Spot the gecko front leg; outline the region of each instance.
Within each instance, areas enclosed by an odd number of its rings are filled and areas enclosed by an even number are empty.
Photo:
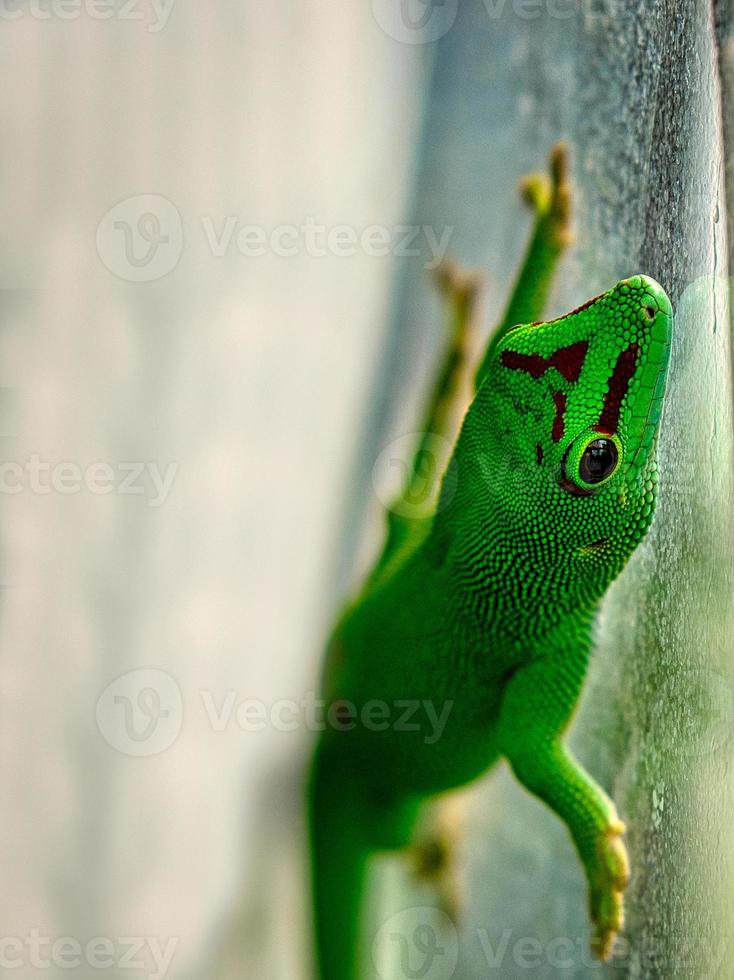
[[[565,823],[573,839],[585,869],[589,890],[590,915],[594,928],[591,951],[600,959],[608,959],[614,940],[624,922],[623,893],[629,879],[629,862],[622,838],[625,828],[611,800],[573,756],[562,740],[581,687],[587,664],[589,644],[586,626],[574,623],[572,627],[561,630],[538,658],[519,668],[508,682],[503,696],[498,729],[499,746],[520,782],[549,806]]]

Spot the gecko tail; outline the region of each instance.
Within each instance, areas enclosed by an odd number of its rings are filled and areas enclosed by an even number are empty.
[[[360,924],[368,861],[373,850],[368,841],[368,814],[356,779],[341,759],[322,744],[316,750],[310,778],[308,807],[315,945],[316,980],[358,980],[360,957]]]

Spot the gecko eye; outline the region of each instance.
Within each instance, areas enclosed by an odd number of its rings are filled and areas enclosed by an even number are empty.
[[[589,443],[582,454],[579,463],[579,475],[584,484],[595,485],[607,479],[616,469],[619,459],[619,453],[616,445],[611,439],[598,438]]]
[[[616,435],[601,436],[589,427],[573,440],[567,449],[562,462],[561,485],[566,491],[575,496],[588,496],[592,494],[611,478],[618,470],[624,455],[622,443]]]

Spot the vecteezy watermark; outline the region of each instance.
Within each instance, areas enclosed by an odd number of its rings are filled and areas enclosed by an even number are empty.
[[[518,969],[546,975],[549,966],[553,975],[588,975],[594,975],[596,971],[622,971],[625,976],[646,977],[654,975],[660,964],[662,952],[676,964],[680,976],[717,977],[732,941],[729,935],[712,936],[705,938],[695,934],[686,937],[650,934],[636,939],[634,944],[625,936],[617,936],[608,960],[603,963],[592,956],[590,934],[560,935],[543,938],[520,934],[507,927],[498,934],[491,935],[487,929],[481,928],[464,936],[463,941],[468,945],[479,945],[487,967],[493,973],[487,975],[502,977],[511,972],[514,976]],[[510,962],[514,969],[508,969]]]
[[[494,939],[486,928],[477,928],[476,936],[489,969],[499,971],[506,969],[509,959],[515,967],[526,970],[537,970],[545,965],[555,970],[568,970],[582,966],[588,969],[600,968],[601,964],[591,956],[590,936],[583,935],[572,938],[567,936],[555,936],[543,943],[537,936],[517,936],[511,928],[506,928]],[[616,940],[614,965],[620,965],[620,958],[628,954],[628,945],[623,938]]]
[[[445,35],[455,25],[459,7],[458,0],[372,0],[372,9],[375,20],[387,35],[402,43],[415,45],[433,43]],[[595,19],[603,20],[618,19],[632,15],[632,9],[626,0],[482,0],[488,20],[495,22],[504,17],[512,16],[522,21],[533,21],[543,17],[564,21],[579,15],[588,21]]]
[[[83,466],[76,462],[67,460],[54,462],[44,460],[37,454],[31,454],[24,462],[12,461],[0,461],[0,495],[15,495],[25,492],[40,495],[58,494],[70,496],[85,492],[97,495],[123,495],[145,496],[148,506],[155,508],[162,506],[171,492],[179,464],[172,462],[163,467],[153,461],[119,461],[114,464],[96,461]]]
[[[459,957],[459,936],[451,919],[444,913],[432,907],[415,907],[403,910],[392,916],[379,928],[372,945],[372,959],[378,974],[384,980],[450,980],[457,968]]]
[[[606,969],[625,970],[625,975],[650,976],[660,961],[661,949],[670,954],[671,941],[669,936],[649,936],[633,945],[625,936],[617,937],[609,959],[604,964],[593,957],[589,933],[541,937],[524,934],[507,927],[498,933],[482,927],[462,932],[461,943],[453,923],[441,910],[429,907],[406,908],[389,918],[377,931],[372,945],[372,958],[378,974],[385,980],[449,980],[455,974],[462,948],[475,962],[484,959],[485,971],[481,975],[502,977],[524,971],[535,975],[550,968],[554,975],[582,972],[591,975]],[[674,940],[674,953],[681,976],[717,976],[731,943],[729,934],[702,941],[698,936]]]
[[[429,225],[371,225],[360,227],[348,224],[325,224],[307,215],[300,222],[269,227],[248,222],[237,214],[220,216],[202,215],[192,226],[198,233],[204,249],[216,260],[235,255],[249,260],[266,257],[291,258],[302,255],[314,258],[349,258],[361,254],[370,257],[423,258],[424,268],[435,269],[445,259],[454,227],[447,226],[437,229]],[[175,268],[184,252],[183,219],[175,205],[162,195],[142,194],[120,201],[104,214],[96,229],[96,245],[99,256],[110,272],[124,280],[134,282],[150,282],[163,278]]]
[[[221,258],[234,251],[244,257],[257,258],[270,254],[284,258],[291,258],[301,254],[316,258],[331,256],[347,259],[361,253],[371,257],[425,257],[424,266],[429,270],[438,267],[445,257],[454,228],[446,225],[438,231],[429,225],[400,225],[390,226],[373,224],[360,229],[347,224],[324,225],[311,216],[296,224],[281,224],[271,228],[245,223],[236,215],[229,215],[217,222],[210,216],[203,216],[201,221],[206,241],[214,257]]]
[[[413,45],[430,43],[437,40],[450,30],[456,19],[459,7],[459,0],[372,0],[372,8],[375,19],[384,32],[390,37],[400,42]]]
[[[405,434],[394,439],[379,453],[372,470],[372,483],[377,497],[385,508],[402,517],[413,519],[432,516],[438,509],[447,506],[457,489],[457,466],[451,462],[452,443],[443,436],[432,433],[413,432]],[[441,486],[441,499],[437,503],[438,487]]]
[[[109,745],[126,755],[141,757],[156,755],[168,749],[180,734],[183,724],[183,700],[179,686],[170,674],[162,670],[143,668],[127,672],[109,684],[99,696],[96,706],[96,720],[98,729]]]
[[[452,700],[438,704],[424,699],[371,700],[359,706],[347,700],[327,701],[309,690],[300,699],[279,699],[271,702],[241,696],[235,689],[218,694],[210,690],[198,691],[197,710],[201,711],[212,732],[221,733],[234,730],[248,734],[269,730],[288,733],[300,730],[317,733],[332,729],[339,732],[350,732],[358,729],[373,732],[413,733],[427,745],[433,745],[442,737],[454,705]],[[96,725],[108,744],[123,754],[142,757],[158,754],[172,746],[183,728],[184,704],[180,686],[170,674],[160,669],[140,668],[127,672],[108,684],[96,701]]]
[[[0,0],[0,20],[14,21],[24,17],[39,21],[57,20],[74,21],[84,17],[94,20],[114,20],[120,22],[143,22],[148,33],[159,33],[166,25],[176,0]]]
[[[328,729],[347,733],[359,729],[374,732],[418,733],[426,745],[434,745],[442,736],[454,705],[454,701],[446,701],[439,704],[423,699],[397,699],[389,702],[376,699],[357,705],[347,700],[328,701],[318,697],[312,690],[299,699],[280,699],[269,704],[259,699],[241,699],[236,691],[230,691],[218,698],[210,690],[201,693],[202,705],[213,731],[220,732],[235,727],[244,732],[258,732],[270,729],[283,732],[294,732],[300,729],[311,732],[322,732]]]
[[[110,271],[124,280],[135,282],[148,282],[161,279],[175,268],[183,252],[183,226],[181,217],[175,205],[162,195],[150,194],[140,194],[121,201],[106,212],[98,224],[96,236],[96,245],[99,256]]]
[[[492,20],[497,20],[510,11],[517,19],[528,21],[535,20],[545,15],[553,19],[564,20],[571,18],[580,12],[592,12],[600,7],[600,0],[483,0],[488,17]],[[601,0],[601,3],[609,4],[610,0]]]
[[[410,432],[396,437],[381,450],[372,468],[372,483],[376,496],[385,508],[401,517],[412,519],[431,519],[435,513],[447,507],[459,488],[460,468],[453,451],[454,444],[444,436],[427,432]],[[508,457],[499,459],[478,451],[475,462],[489,498],[499,494],[507,495],[515,487],[519,493],[524,493],[529,475],[534,475],[537,470],[537,462],[534,455],[523,465]],[[549,471],[547,477],[549,484],[556,478]]]
[[[151,936],[113,938],[98,936],[83,942],[76,937],[66,936],[55,937],[45,934],[39,929],[34,928],[25,936],[0,936],[0,967],[4,971],[38,969],[77,970],[86,967],[92,970],[133,970],[148,980],[163,980],[169,972],[178,943],[178,938],[170,937],[164,942],[159,938]]]

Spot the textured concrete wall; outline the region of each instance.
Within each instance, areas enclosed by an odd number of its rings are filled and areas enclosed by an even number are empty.
[[[464,853],[471,906],[461,934],[457,977],[667,977],[734,978],[734,948],[729,947],[734,882],[732,733],[734,726],[732,615],[732,441],[729,326],[725,287],[728,274],[720,77],[713,10],[693,0],[675,3],[490,4],[476,1],[462,5],[454,26],[440,39],[413,218],[455,228],[451,251],[463,262],[489,268],[488,323],[497,317],[529,225],[513,195],[516,176],[541,165],[554,138],[567,138],[574,157],[576,247],[564,267],[554,303],[556,313],[575,306],[625,275],[644,271],[663,282],[678,314],[661,448],[662,487],[655,527],[605,601],[596,653],[571,740],[580,756],[614,796],[626,821],[634,875],[628,894],[628,925],[614,961],[603,968],[588,962],[584,881],[570,843],[557,819],[519,789],[504,770],[472,794],[470,839]],[[396,375],[422,375],[438,332],[437,312],[417,263],[404,279],[388,361]]]

